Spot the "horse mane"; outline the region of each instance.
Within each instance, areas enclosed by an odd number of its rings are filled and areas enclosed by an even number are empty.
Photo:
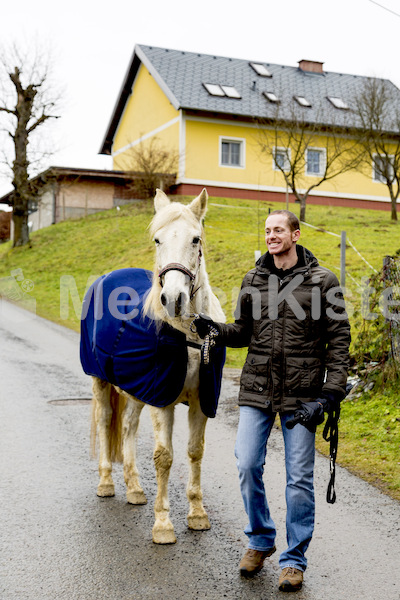
[[[160,210],[155,214],[149,226],[149,230],[150,236],[154,236],[159,229],[170,224],[176,220],[182,218],[190,224],[197,224],[198,222],[192,211],[186,206],[181,203],[174,202]]]
[[[177,202],[173,202],[158,211],[154,216],[148,227],[151,238],[163,227],[167,226],[176,220],[181,219],[187,222],[187,224],[197,225],[198,221],[193,212],[184,204]],[[163,309],[160,299],[161,289],[162,289],[158,275],[158,265],[155,263],[153,271],[154,273],[152,285],[145,302],[143,310],[144,314],[155,321],[159,321],[160,327],[162,321],[168,320]],[[204,230],[202,225],[201,230],[203,240]]]

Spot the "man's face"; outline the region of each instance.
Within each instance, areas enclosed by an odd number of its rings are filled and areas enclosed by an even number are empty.
[[[281,255],[290,252],[291,248],[294,247],[300,236],[300,230],[291,231],[285,215],[278,214],[276,215],[272,215],[267,218],[265,225],[265,240],[269,253],[273,255]]]

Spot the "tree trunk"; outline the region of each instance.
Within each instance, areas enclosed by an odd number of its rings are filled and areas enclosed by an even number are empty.
[[[13,246],[23,246],[29,242],[28,218],[29,202],[31,199],[31,192],[29,180],[27,152],[29,138],[28,127],[29,120],[31,120],[33,104],[36,95],[36,91],[31,84],[25,90],[21,84],[19,71],[16,69],[14,74],[11,77],[18,93],[18,98],[16,108],[17,124],[13,138],[14,138],[15,158],[13,165],[13,185],[15,189],[13,207],[14,237]]]
[[[391,220],[396,221],[398,220],[397,211],[397,198],[393,197],[391,193]]]
[[[300,203],[300,215],[299,220],[305,222],[306,214],[306,203],[307,197],[306,195],[302,195],[299,197]]]
[[[13,216],[14,232],[13,243],[13,247],[23,246],[29,243],[28,213],[28,211],[23,209],[17,209],[14,204]]]

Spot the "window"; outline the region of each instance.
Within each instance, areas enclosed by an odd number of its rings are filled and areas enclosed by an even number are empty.
[[[227,97],[240,99],[241,97],[239,93],[236,89],[235,87],[231,86],[222,85],[221,87]]]
[[[309,107],[313,106],[311,104],[305,97],[301,96],[294,96],[294,98],[300,106],[305,107]]]
[[[307,175],[323,175],[325,168],[325,151],[322,149],[308,148],[306,152],[307,155],[306,160],[306,169]]]
[[[264,64],[256,63],[250,63],[250,65],[253,69],[259,76],[266,77],[272,77],[272,75],[265,66]]]
[[[278,97],[272,92],[268,92],[264,91],[263,94],[268,101],[272,103],[279,103],[280,101]]]
[[[344,110],[348,110],[350,108],[349,107],[344,100],[338,97],[333,97],[327,96],[328,99],[335,108]]]
[[[203,85],[210,95],[214,96],[234,98],[237,99],[241,99],[241,96],[234,86],[205,83]]]
[[[391,180],[394,176],[394,170],[393,165],[394,157],[391,155],[375,155],[373,158],[373,180],[377,182],[386,183]]]
[[[203,83],[204,86],[210,95],[217,96],[225,96],[225,94],[221,87],[219,85],[215,84]]]
[[[233,138],[220,138],[220,165],[223,166],[235,167],[240,168],[244,168],[245,140],[241,139]]]
[[[279,170],[290,171],[290,148],[284,148],[276,147],[273,151],[274,159],[273,166],[274,170]]]

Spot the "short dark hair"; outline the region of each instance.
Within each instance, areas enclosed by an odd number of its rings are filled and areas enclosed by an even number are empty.
[[[268,216],[269,218],[269,216],[277,214],[281,214],[285,216],[287,220],[290,230],[293,231],[300,230],[300,223],[298,217],[292,212],[288,210],[283,209],[281,210],[276,210],[271,212]]]

